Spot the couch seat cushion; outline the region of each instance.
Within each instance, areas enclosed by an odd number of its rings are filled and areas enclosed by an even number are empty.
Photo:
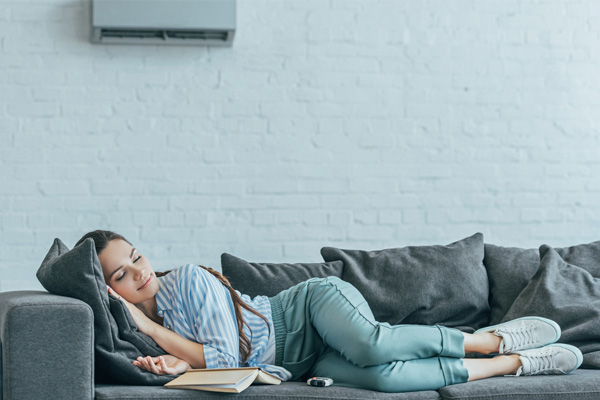
[[[400,400],[426,400],[441,399],[436,391],[425,391],[405,393],[385,393],[366,390],[333,386],[322,388],[308,386],[305,382],[285,382],[280,385],[258,385],[252,386],[239,394],[224,394],[193,390],[171,389],[160,387],[112,385],[96,385],[95,400],[137,399],[160,400],[183,399],[218,399],[229,398],[239,400],[245,400],[249,399],[256,400],[266,399],[275,400],[303,400],[312,399],[343,400],[352,399],[361,400],[365,399]]]
[[[594,370],[579,369],[568,375],[552,375],[544,376],[496,377],[460,384],[443,387],[438,391],[443,399],[488,400],[518,400],[523,399],[542,400],[600,399],[600,371]]]

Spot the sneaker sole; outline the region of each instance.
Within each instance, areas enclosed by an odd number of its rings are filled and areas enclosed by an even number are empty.
[[[553,344],[560,338],[561,334],[561,328],[556,322],[546,318],[542,317],[530,316],[526,316],[528,317],[523,317],[501,323],[495,325],[482,328],[473,333],[488,332],[493,332],[496,328],[496,327],[504,325],[509,322],[521,320],[537,320],[545,322],[551,325],[555,329],[556,335],[555,339],[551,342],[535,347],[533,348],[538,348],[542,347],[546,345]]]

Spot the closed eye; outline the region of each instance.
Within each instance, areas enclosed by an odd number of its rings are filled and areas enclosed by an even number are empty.
[[[138,252],[134,249],[135,254],[137,254],[137,257],[133,260],[133,264],[134,263],[140,260],[143,257],[140,255],[136,253]],[[119,276],[116,280],[118,281],[122,279],[126,274],[126,272],[124,269],[122,275]]]

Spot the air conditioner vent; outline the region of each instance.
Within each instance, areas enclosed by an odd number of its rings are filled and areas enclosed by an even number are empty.
[[[161,39],[165,38],[164,31],[160,30],[133,30],[111,29],[101,29],[100,33],[101,33],[100,39],[101,41],[108,38],[117,38],[122,39],[129,38],[144,39],[161,38]]]
[[[228,32],[218,31],[194,30],[173,30],[151,29],[101,29],[99,41],[106,43],[117,43],[125,41],[130,38],[131,42],[143,40],[144,41],[160,42],[167,41],[182,41],[205,42],[222,42],[224,43],[228,41]]]
[[[211,40],[215,40],[226,41],[228,36],[227,32],[221,32],[199,31],[166,31],[167,37],[175,39],[184,39]]]

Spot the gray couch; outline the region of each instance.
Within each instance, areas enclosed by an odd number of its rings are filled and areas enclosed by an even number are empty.
[[[310,387],[303,382],[285,382],[279,386],[252,386],[241,394],[233,395],[187,390],[167,389],[156,383],[127,385],[117,382],[98,383],[99,369],[109,368],[99,362],[96,333],[97,309],[82,300],[40,291],[17,291],[0,293],[0,391],[3,399],[176,399],[181,398],[216,399],[230,396],[240,399],[472,399],[600,399],[600,325],[600,287],[600,242],[555,249],[545,246],[538,249],[506,248],[483,243],[483,235],[477,234],[447,246],[418,246],[369,252],[328,247],[321,250],[325,263],[301,264],[280,264],[250,263],[225,253],[222,258],[222,270],[242,293],[271,295],[311,276],[338,275],[356,285],[369,301],[377,318],[392,323],[437,323],[469,331],[494,323],[532,313],[555,319],[564,328],[561,341],[577,345],[584,354],[584,367],[567,376],[498,377],[426,391],[406,393],[384,393],[339,386],[323,388]]]

